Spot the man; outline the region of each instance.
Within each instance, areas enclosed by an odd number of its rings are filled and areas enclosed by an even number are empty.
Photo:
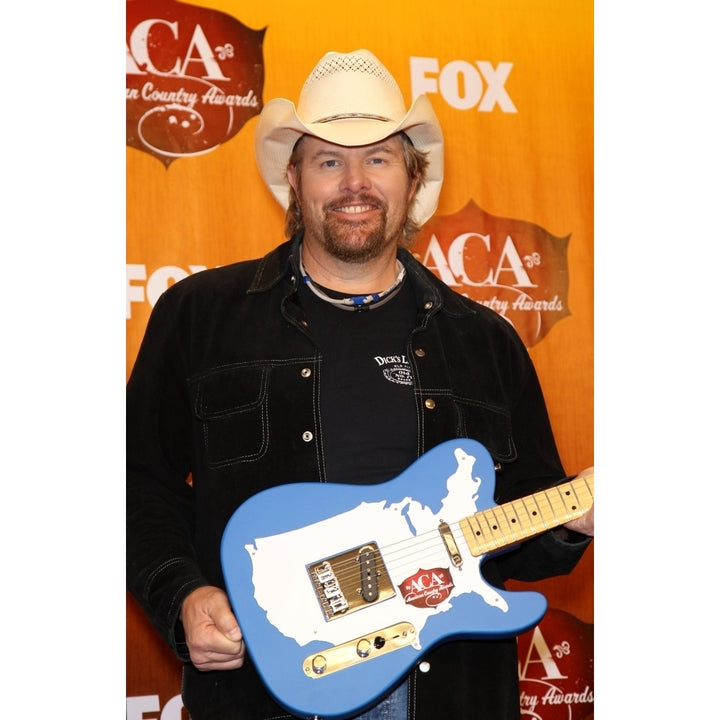
[[[474,437],[490,451],[497,471],[496,501],[503,502],[536,492],[565,479],[538,380],[523,344],[504,318],[450,290],[406,251],[414,233],[435,211],[443,175],[443,137],[429,100],[421,95],[407,111],[398,84],[372,53],[362,49],[348,54],[329,53],[320,60],[302,89],[297,107],[285,98],[268,102],[256,128],[256,159],[265,182],[286,211],[288,240],[263,258],[195,274],[168,289],[155,305],[128,385],[127,416],[128,587],[184,665],[182,698],[193,720],[265,720],[292,717],[271,698],[245,648],[242,631],[226,594],[219,549],[222,534],[235,508],[261,490],[275,484],[302,481],[368,484],[391,480],[430,448],[455,437]],[[515,641],[454,641],[439,645],[363,718],[519,718],[519,690]],[[483,564],[483,576],[496,587],[509,578],[531,580],[572,571],[593,535],[593,510],[562,528],[546,532]],[[391,358],[392,371],[386,374],[376,358]]]

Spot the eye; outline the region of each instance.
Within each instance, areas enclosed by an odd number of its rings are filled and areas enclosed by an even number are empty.
[[[339,164],[338,160],[334,159],[328,159],[321,162],[321,167],[332,168],[338,167],[340,165]]]

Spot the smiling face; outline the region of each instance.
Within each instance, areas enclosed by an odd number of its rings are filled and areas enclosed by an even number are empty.
[[[409,179],[404,157],[401,137],[394,135],[376,144],[354,147],[339,146],[311,136],[304,136],[299,146],[299,161],[288,168],[288,179],[298,198],[305,226],[304,243],[344,263],[364,263],[390,253],[394,256],[417,182]]]

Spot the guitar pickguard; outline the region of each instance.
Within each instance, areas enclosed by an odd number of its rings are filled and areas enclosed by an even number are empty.
[[[245,548],[252,558],[255,599],[266,612],[268,621],[282,633],[303,646],[318,639],[335,646],[375,628],[382,628],[401,621],[412,623],[416,630],[413,645],[420,650],[422,630],[429,616],[451,609],[453,598],[466,593],[475,593],[499,612],[508,611],[507,601],[480,575],[477,558],[473,560],[460,532],[453,535],[456,545],[468,560],[459,566],[451,558],[440,528],[476,512],[477,492],[483,480],[472,475],[476,457],[456,448],[454,469],[436,486],[447,491],[436,503],[437,510],[407,495],[394,502],[390,497],[376,502],[363,502],[348,511],[282,534],[258,538]],[[389,549],[383,556],[383,567],[387,567],[381,602],[363,600],[355,558],[358,549],[370,544]],[[317,583],[310,579],[307,569],[316,559],[307,555],[324,547],[333,553],[327,556],[344,562],[334,566],[334,576],[342,567],[343,584],[330,580],[330,596],[337,603],[335,611],[318,602]],[[342,611],[345,601],[349,607]]]

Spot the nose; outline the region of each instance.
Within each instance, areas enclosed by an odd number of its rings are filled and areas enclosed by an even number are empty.
[[[343,174],[341,180],[340,190],[355,193],[365,191],[369,189],[371,184],[365,163],[359,158],[354,158],[346,162]]]

